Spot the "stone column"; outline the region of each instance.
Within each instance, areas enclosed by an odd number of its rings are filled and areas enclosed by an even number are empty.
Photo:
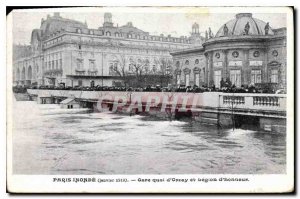
[[[106,61],[107,54],[103,52],[102,51],[102,56],[101,71],[101,86],[104,86],[104,79],[103,78],[105,70],[104,72],[104,66],[108,65],[107,64],[107,59]]]
[[[211,83],[213,79],[213,52],[209,52],[208,55],[209,59],[207,60],[209,61],[208,64],[208,85],[211,86],[213,85]]]
[[[205,66],[204,81],[207,86],[209,83],[208,81],[209,77],[208,79],[208,74],[209,68],[208,70],[209,66],[208,68],[209,60],[208,61],[209,58],[208,53],[203,54],[205,55]]]
[[[242,70],[241,73],[242,71],[241,84],[244,85],[249,85],[250,83],[250,77],[249,62],[249,49],[246,49],[243,51],[244,53],[243,66],[241,70]]]
[[[227,77],[229,78],[228,63],[228,57],[227,59],[228,50],[223,50],[222,53],[224,54],[223,69],[222,76],[224,80],[225,81]]]
[[[268,50],[266,47],[264,50],[263,48],[264,59],[262,67],[262,83],[266,83],[269,82],[268,67]]]
[[[286,59],[284,59],[283,62],[280,67],[281,69],[281,76],[279,77],[280,79],[281,85],[282,83],[282,88],[286,90],[287,90],[287,86],[286,75],[286,66],[287,68],[286,63]]]

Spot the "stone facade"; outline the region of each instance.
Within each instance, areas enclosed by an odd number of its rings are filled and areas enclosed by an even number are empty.
[[[62,18],[59,13],[55,13],[54,16],[47,16],[47,19],[42,19],[40,29],[34,29],[32,32],[30,46],[26,46],[14,45],[13,68],[14,85],[29,85],[33,84],[42,85],[57,85],[64,82],[66,86],[89,86],[92,84],[96,85],[111,86],[117,81],[121,81],[121,75],[133,75],[136,66],[141,66],[144,73],[156,75],[166,72],[171,73],[172,56],[170,55],[170,51],[188,48],[201,45],[204,39],[199,33],[199,25],[193,24],[192,35],[189,37],[184,36],[177,38],[170,35],[152,35],[137,28],[130,22],[123,26],[114,26],[111,13],[105,13],[103,26],[96,29],[89,29],[87,24],[73,20]],[[162,67],[166,63],[171,66]]]
[[[244,85],[263,83],[273,83],[278,88],[286,89],[286,28],[275,29],[271,29],[268,24],[252,17],[251,13],[242,13],[236,15],[236,19],[230,21],[223,25],[217,33],[215,37],[207,38],[201,47],[197,47],[171,52],[175,69],[175,84],[183,84],[187,86],[199,85],[203,85],[220,87],[220,82],[223,77],[224,82],[228,77],[235,86],[240,87]],[[248,21],[250,25],[249,30],[245,27]],[[199,65],[194,64],[199,59]],[[200,75],[195,75],[199,72]]]

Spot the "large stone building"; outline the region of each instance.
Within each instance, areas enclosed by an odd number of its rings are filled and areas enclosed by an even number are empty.
[[[173,57],[175,81],[176,84],[183,84],[187,86],[191,86],[195,85],[199,86],[204,85],[220,87],[221,78],[222,80],[230,79],[231,83],[238,87],[246,85],[261,83],[272,83],[278,88],[286,88],[286,28],[272,29],[269,24],[253,17],[251,13],[240,13],[233,19],[222,25],[214,37],[210,30],[206,35],[205,41],[201,46],[188,49],[178,50],[170,53]]]
[[[57,85],[64,82],[66,86],[84,86],[97,85],[110,86],[119,81],[122,81],[122,76],[133,77],[136,72],[152,75],[160,75],[166,73],[172,74],[172,58],[170,51],[200,46],[205,39],[199,35],[199,25],[195,23],[192,27],[192,32],[191,36],[172,37],[171,35],[150,35],[149,33],[139,29],[130,22],[122,26],[114,25],[111,13],[105,13],[103,26],[96,29],[89,29],[86,23],[68,19],[61,17],[59,13],[54,13],[54,16],[48,15],[46,19],[42,19],[40,28],[32,30],[30,45],[26,46],[22,45],[13,45],[13,69],[14,85]]]

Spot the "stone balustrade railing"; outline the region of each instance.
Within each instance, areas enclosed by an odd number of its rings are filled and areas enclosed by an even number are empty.
[[[225,93],[215,92],[193,93],[167,92],[135,92],[113,91],[89,91],[67,90],[48,90],[28,89],[28,93],[31,95],[35,95],[41,97],[74,97],[78,99],[96,101],[100,99],[110,101],[119,98],[124,98],[130,101],[139,100],[143,103],[151,103],[155,99],[158,104],[166,103],[169,104],[175,103],[180,106],[184,103],[187,107],[200,108],[206,107],[211,108],[221,108],[251,110],[282,111],[286,111],[286,94],[264,94],[242,93]]]
[[[220,107],[224,108],[230,106],[234,108],[251,109],[273,110],[285,111],[286,109],[286,95],[284,94],[263,94],[241,93],[221,93],[220,96]]]
[[[245,104],[245,97],[239,96],[224,96],[223,99],[223,104]]]

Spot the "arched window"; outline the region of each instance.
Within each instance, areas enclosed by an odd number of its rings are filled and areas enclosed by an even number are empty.
[[[81,33],[81,29],[77,29],[77,33]]]
[[[115,34],[115,37],[119,37],[119,33],[117,31]]]
[[[195,64],[199,64],[199,60],[197,58],[195,61]]]
[[[132,35],[130,34],[128,34],[128,38],[132,38]]]
[[[31,66],[29,66],[27,74],[27,79],[30,80],[32,79],[32,70]]]
[[[19,68],[17,68],[16,79],[19,80],[20,80],[20,72]]]
[[[187,59],[185,62],[185,65],[189,65],[189,61]]]
[[[111,34],[108,30],[106,33],[106,36],[111,36]]]
[[[178,60],[176,63],[176,67],[179,68],[180,66],[180,62]]]
[[[119,59],[118,61],[117,57],[113,56],[109,59],[109,64],[110,74],[112,74],[118,71]]]
[[[25,78],[25,67],[23,67],[21,76],[21,80],[25,80],[26,76]]]

